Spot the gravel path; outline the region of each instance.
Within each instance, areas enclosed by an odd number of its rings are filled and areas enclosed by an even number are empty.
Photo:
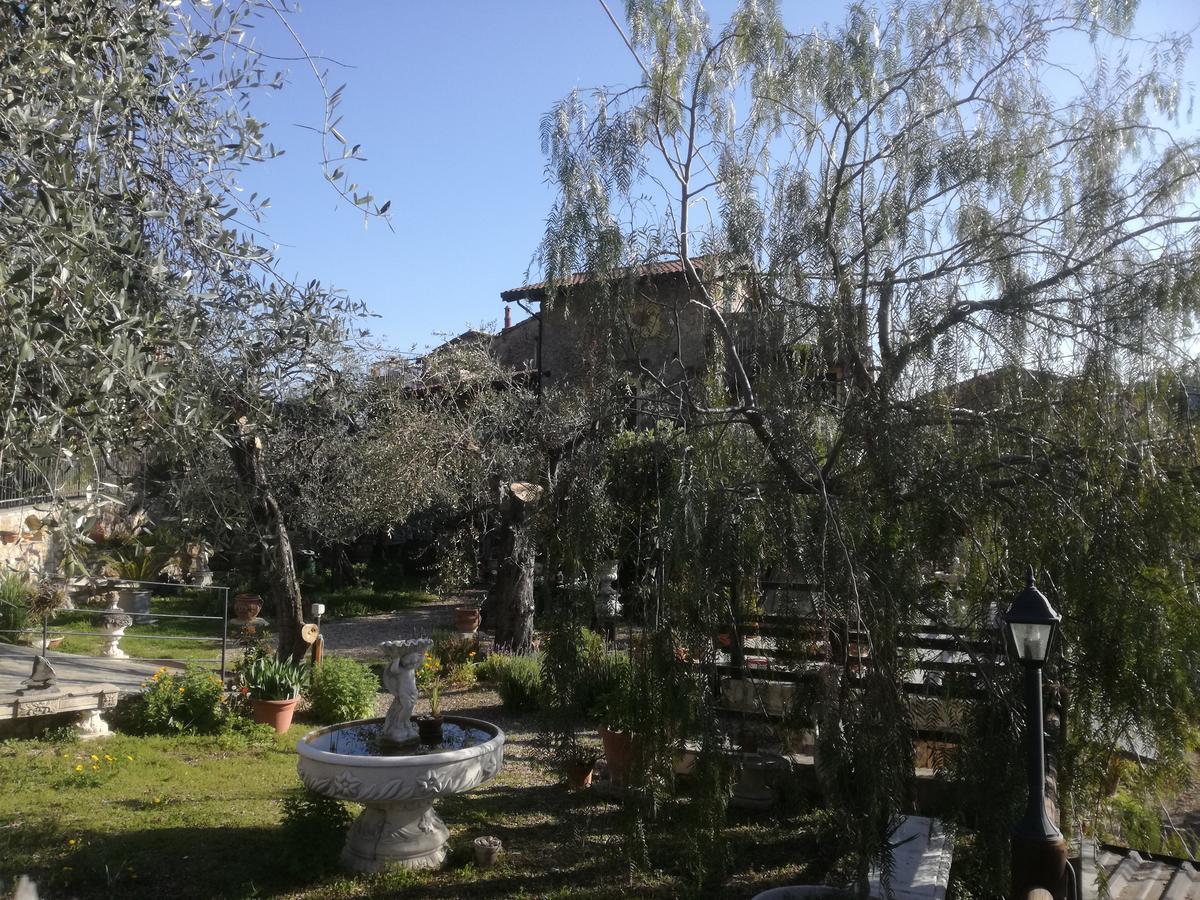
[[[453,624],[453,609],[470,599],[477,602],[478,598],[459,595],[451,595],[426,602],[417,607],[393,613],[344,619],[334,619],[322,623],[322,632],[325,642],[325,651],[361,660],[381,658],[380,642],[410,637],[431,636],[435,630],[449,630]]]
[[[325,652],[360,660],[379,659],[383,654],[379,652],[379,644],[385,641],[396,641],[403,637],[429,637],[436,631],[454,628],[454,607],[468,604],[477,605],[482,598],[479,592],[467,594],[451,594],[399,612],[384,613],[380,616],[363,616],[351,619],[331,619],[319,626],[325,638]]]

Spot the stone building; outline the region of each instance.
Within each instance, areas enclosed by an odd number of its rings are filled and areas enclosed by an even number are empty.
[[[619,369],[652,377],[671,384],[705,371],[712,357],[713,337],[705,309],[688,301],[688,290],[681,260],[669,260],[622,270],[604,282],[585,272],[574,274],[551,300],[545,281],[500,292],[506,304],[505,327],[494,337],[493,350],[499,360],[513,370],[537,373],[544,387],[581,377],[597,350],[606,350]],[[512,303],[529,314],[515,324],[510,320]],[[707,260],[701,257],[693,261],[703,277]]]

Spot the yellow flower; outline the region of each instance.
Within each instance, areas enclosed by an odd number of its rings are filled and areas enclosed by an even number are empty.
[[[97,771],[99,770],[99,766],[95,764],[94,763],[91,767],[93,771]]]
[[[99,760],[99,756],[92,754],[89,758],[94,762],[98,762]]]
[[[177,691],[181,694],[185,693],[185,688],[181,685]]]
[[[153,803],[156,804],[160,804],[161,802],[161,798],[159,797],[154,797],[153,799]]]
[[[115,760],[114,759],[111,755],[105,754],[104,759],[109,762],[113,762]]]
[[[68,845],[73,846],[77,843],[77,839],[69,839],[68,841]]]
[[[131,762],[135,761],[134,760],[134,757],[131,755],[127,755],[127,760]]]
[[[80,764],[78,764],[74,767],[76,772],[82,772],[84,767]]]

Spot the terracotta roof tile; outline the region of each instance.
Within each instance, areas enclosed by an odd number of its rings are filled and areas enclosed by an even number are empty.
[[[681,273],[685,270],[682,260],[673,259],[617,270],[613,280],[626,277],[647,278]],[[500,295],[505,302],[523,299],[540,300],[544,299],[548,282],[542,281],[503,291]],[[597,280],[592,272],[584,271],[575,273],[568,277],[560,287],[573,287],[590,283]],[[697,269],[703,269],[708,259],[707,256],[692,257],[692,262]]]

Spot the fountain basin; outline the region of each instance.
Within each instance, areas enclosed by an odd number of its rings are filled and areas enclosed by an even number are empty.
[[[354,872],[375,872],[388,867],[431,868],[439,866],[446,856],[447,828],[432,806],[436,797],[468,791],[497,775],[503,763],[504,732],[493,724],[469,717],[445,716],[443,745],[429,746],[417,743],[396,747],[382,739],[385,718],[364,719],[321,728],[306,735],[297,743],[298,771],[304,784],[316,793],[340,800],[358,802],[366,807],[348,831],[341,858],[344,868]]]

